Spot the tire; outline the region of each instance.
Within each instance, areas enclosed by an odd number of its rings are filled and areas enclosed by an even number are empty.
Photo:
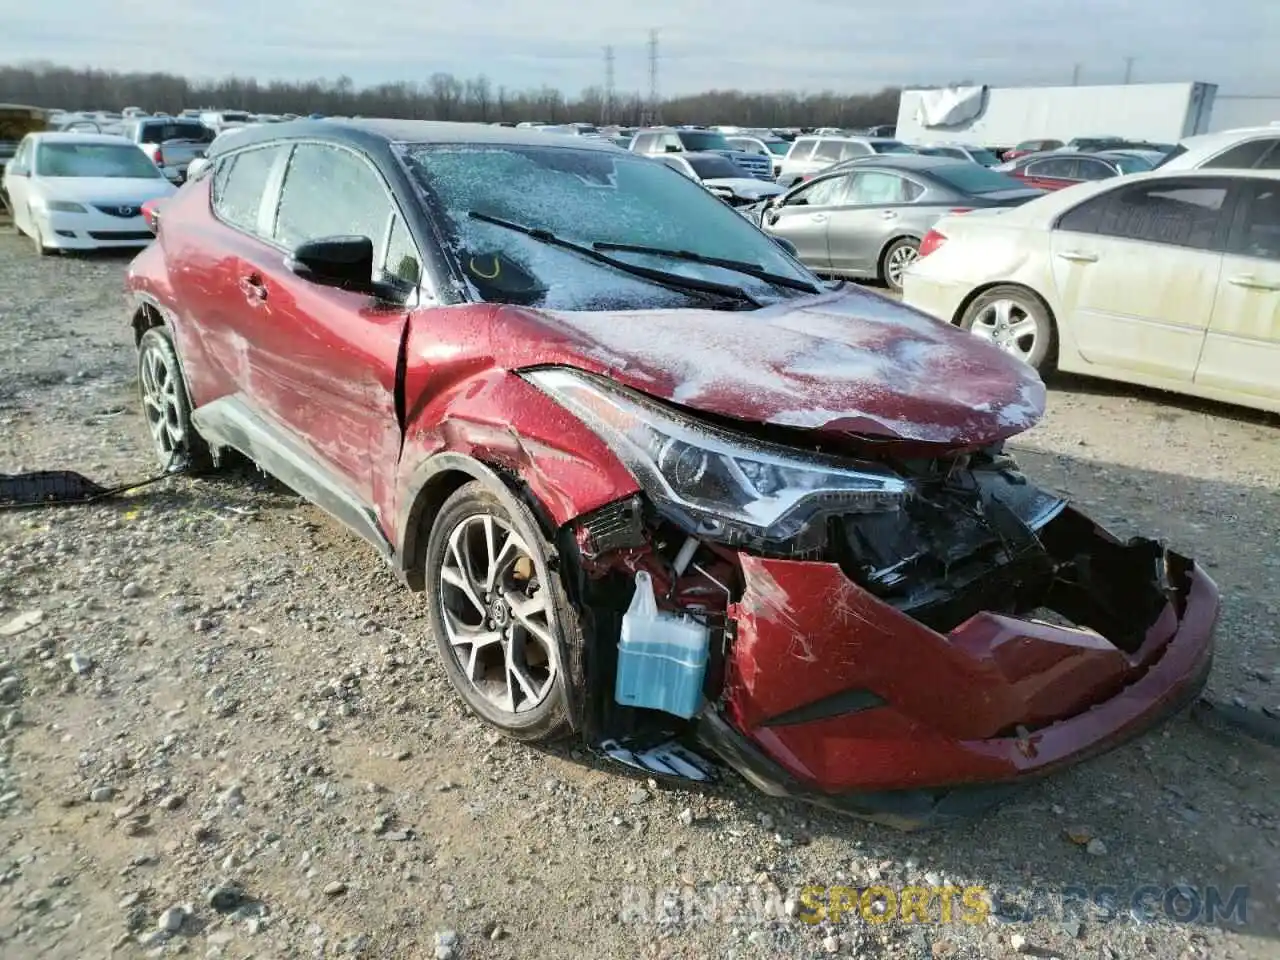
[[[561,639],[566,648],[581,643],[580,628],[558,574],[547,561],[553,552],[531,513],[521,505],[499,496],[483,482],[472,480],[449,497],[434,520],[427,542],[424,577],[429,623],[449,680],[474,714],[509,737],[526,742],[548,742],[564,736],[570,728],[565,700],[567,685],[566,666],[560,662]],[[493,570],[493,590],[485,589]],[[507,668],[518,664],[519,674]]]
[[[902,291],[902,272],[918,257],[919,241],[912,238],[899,238],[891,243],[882,253],[879,270],[879,279],[891,290],[898,293]]]
[[[983,292],[971,302],[962,315],[959,324],[961,328],[991,341],[1002,349],[1020,358],[1042,374],[1047,374],[1055,368],[1057,357],[1057,338],[1056,325],[1048,305],[1035,293],[1024,287],[1013,285],[1000,285]],[[1017,329],[1027,329],[1027,334],[1017,335]]]
[[[168,330],[159,326],[144,331],[138,346],[138,376],[140,400],[143,415],[148,427],[156,457],[164,469],[203,472],[212,467],[211,451],[194,427],[191,417],[192,408],[179,359]]]
[[[32,241],[36,255],[40,257],[46,257],[51,255],[54,251],[44,244],[38,225],[29,213],[29,218],[31,222],[31,231],[30,238]]]

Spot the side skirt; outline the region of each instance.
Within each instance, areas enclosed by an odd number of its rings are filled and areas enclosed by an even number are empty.
[[[346,482],[278,424],[256,412],[239,395],[231,395],[206,404],[193,412],[192,419],[198,431],[213,446],[231,447],[255,462],[258,466],[328,513],[371,544],[389,564],[394,558],[394,548],[379,526],[374,509],[352,492]]]

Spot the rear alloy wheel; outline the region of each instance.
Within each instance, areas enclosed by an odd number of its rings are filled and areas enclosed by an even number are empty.
[[[175,348],[165,327],[153,327],[143,334],[138,347],[138,374],[142,411],[151,436],[156,456],[164,468],[171,470],[184,469],[195,471],[207,469],[211,463],[209,448],[196,431],[191,420],[191,406]]]
[[[984,292],[969,305],[960,322],[961,327],[982,338],[986,339],[1040,371],[1051,370],[1056,358],[1056,332],[1048,307],[1037,295],[1022,287],[1003,285]]]
[[[524,741],[547,741],[562,735],[568,728],[560,661],[561,630],[573,632],[578,628],[558,575],[547,568],[548,548],[531,515],[524,511],[516,515],[480,481],[468,483],[450,497],[436,518],[428,539],[425,582],[429,607],[429,622],[450,680],[473,712],[508,735]]]
[[[902,238],[893,242],[886,250],[883,256],[881,272],[883,281],[895,292],[901,292],[903,277],[907,269],[918,258],[919,242],[910,238]]]

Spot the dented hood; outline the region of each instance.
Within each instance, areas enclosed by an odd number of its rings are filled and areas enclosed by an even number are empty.
[[[562,363],[594,372],[655,397],[696,410],[744,421],[833,433],[865,435],[952,446],[980,445],[1024,432],[1042,416],[1046,396],[1043,383],[1031,367],[979,338],[880,296],[853,288],[780,302],[754,311],[678,310],[579,312],[509,308],[531,327],[528,338],[513,337],[504,344],[515,367]]]

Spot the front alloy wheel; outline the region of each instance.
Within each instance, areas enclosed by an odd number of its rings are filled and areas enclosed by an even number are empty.
[[[516,739],[546,740],[558,735],[566,724],[559,664],[560,625],[571,618],[557,574],[548,571],[546,546],[535,528],[512,516],[499,498],[477,481],[463,487],[449,499],[436,519],[429,538],[426,585],[429,597],[431,625],[449,677],[469,706],[484,719]]]

